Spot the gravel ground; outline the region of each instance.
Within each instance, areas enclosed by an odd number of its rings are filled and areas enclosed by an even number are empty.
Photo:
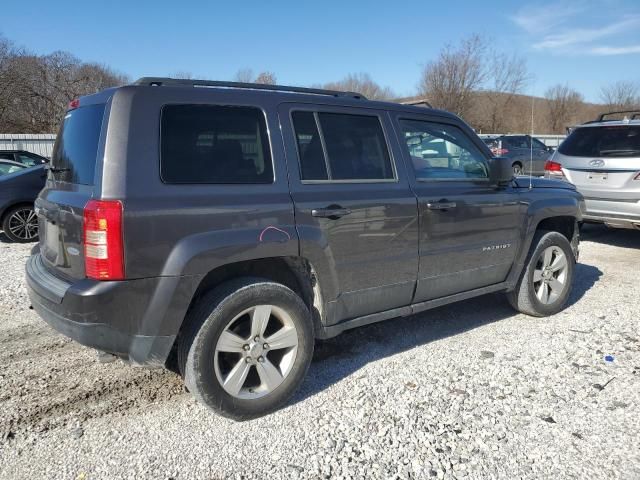
[[[0,242],[3,271],[0,279],[0,473],[1,479],[231,478],[640,478],[640,310],[638,276],[640,261],[640,232],[608,230],[598,226],[587,226],[583,236],[582,255],[569,308],[550,319],[537,319],[514,313],[501,295],[490,295],[410,317],[358,329],[318,345],[307,380],[292,402],[276,414],[240,424],[214,415],[196,403],[173,373],[132,368],[119,362],[99,365],[94,352],[71,342],[49,329],[30,309],[23,282],[23,264],[31,247]]]

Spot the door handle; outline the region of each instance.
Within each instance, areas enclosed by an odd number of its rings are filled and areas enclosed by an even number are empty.
[[[312,209],[311,213],[313,217],[327,218],[332,219],[338,219],[351,213],[351,210],[347,208],[337,207],[328,207],[326,208]]]
[[[457,204],[454,202],[435,202],[433,203],[428,203],[427,202],[426,207],[431,210],[446,210],[456,208]]]

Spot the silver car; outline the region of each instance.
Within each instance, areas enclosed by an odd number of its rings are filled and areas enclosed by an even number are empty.
[[[547,177],[563,178],[574,184],[585,199],[585,211],[583,217],[585,221],[603,223],[610,227],[640,229],[640,111],[632,112],[611,112],[627,114],[622,120],[606,120],[607,114],[603,114],[597,120],[576,127],[559,147],[545,167]]]

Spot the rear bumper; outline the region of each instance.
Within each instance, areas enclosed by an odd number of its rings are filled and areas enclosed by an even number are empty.
[[[640,201],[636,201],[620,200],[620,201],[605,199],[585,197],[585,211],[582,219],[587,222],[595,222],[604,223],[611,227],[622,228],[640,229]]]
[[[38,253],[29,258],[26,265],[26,278],[28,292],[33,308],[44,321],[57,331],[86,346],[116,355],[134,364],[150,366],[163,366],[171,350],[190,300],[191,286],[191,277],[160,277],[123,281],[103,282],[84,279],[70,283],[55,276],[47,270]]]

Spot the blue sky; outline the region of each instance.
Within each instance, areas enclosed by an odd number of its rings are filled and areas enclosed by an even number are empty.
[[[526,57],[533,78],[526,92],[541,95],[549,85],[566,82],[584,94],[587,100],[598,101],[600,86],[615,80],[640,81],[640,0],[610,0],[537,3],[500,0],[435,2],[410,0],[378,2],[326,0],[322,2],[278,1],[140,1],[98,3],[31,0],[27,1],[3,0],[0,33],[37,54],[65,49],[83,60],[103,63],[134,78],[142,76],[164,76],[187,71],[195,77],[230,80],[239,68],[250,67],[255,71],[272,70],[282,84],[309,85],[340,79],[349,72],[368,72],[377,81],[402,95],[414,93],[423,65],[436,57],[441,48],[475,32],[490,38],[498,49]]]

